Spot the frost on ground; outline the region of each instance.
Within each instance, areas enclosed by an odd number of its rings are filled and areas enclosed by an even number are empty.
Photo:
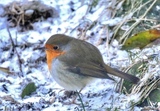
[[[58,110],[62,111],[71,110],[81,110],[83,109],[81,105],[74,105],[76,104],[66,105],[62,103],[71,101],[75,97],[65,95],[63,88],[56,84],[49,74],[46,63],[44,44],[45,42],[51,35],[59,33],[70,35],[77,38],[85,40],[97,46],[101,52],[104,58],[104,61],[114,67],[119,68],[124,68],[131,64],[128,58],[128,52],[119,50],[119,43],[115,40],[110,47],[104,42],[105,34],[108,34],[108,38],[112,36],[112,32],[105,32],[102,23],[101,25],[102,20],[106,25],[112,26],[118,23],[121,19],[119,18],[111,19],[112,12],[107,12],[106,9],[112,7],[114,3],[109,0],[101,0],[99,4],[91,9],[88,7],[91,5],[89,1],[83,1],[81,2],[77,0],[73,1],[67,0],[63,1],[63,0],[56,1],[52,0],[40,1],[47,6],[54,8],[58,14],[56,18],[52,16],[46,19],[40,18],[34,22],[32,21],[29,25],[32,30],[19,25],[21,22],[17,25],[18,24],[9,24],[10,26],[9,31],[7,31],[7,17],[5,14],[0,16],[0,66],[7,68],[12,72],[11,75],[0,71],[0,110],[18,110],[22,111],[27,110],[38,110],[49,111]],[[98,79],[93,83],[84,88],[80,94],[84,104],[86,110],[96,110],[100,111],[111,110],[122,110],[128,111],[132,109],[139,111],[140,109],[136,107],[132,107],[132,102],[136,101],[137,95],[126,96],[126,95],[120,93],[116,93],[115,89],[116,85],[115,81]],[[37,88],[35,92],[28,96],[25,96],[22,100],[21,95],[22,90],[29,82],[34,82]],[[0,13],[5,13],[4,7],[10,5],[12,1],[0,1]],[[94,26],[94,28],[89,29],[93,22],[99,22],[99,25]],[[18,2],[23,5],[30,3],[26,0]],[[25,13],[29,14],[33,12],[33,10],[29,10]],[[80,103],[78,97],[76,103]],[[101,17],[105,12],[106,16]],[[12,18],[12,20],[10,23],[15,23]],[[22,15],[22,19],[16,18],[23,21],[23,16]],[[12,34],[10,39],[9,32]],[[87,28],[86,36],[84,35]],[[20,7],[18,4],[16,7]]]

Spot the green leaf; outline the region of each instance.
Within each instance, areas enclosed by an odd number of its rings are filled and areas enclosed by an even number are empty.
[[[150,93],[149,97],[152,102],[160,102],[160,89],[156,89],[154,90]]]
[[[148,45],[149,44],[160,38],[160,30],[152,29],[146,31],[140,32],[131,37],[127,39],[122,47],[122,49],[127,50],[133,49],[139,47],[141,49]]]
[[[27,84],[25,88],[23,90],[21,94],[22,100],[27,94],[27,96],[31,94],[31,93],[36,91],[36,87],[34,82],[30,82],[32,83]]]

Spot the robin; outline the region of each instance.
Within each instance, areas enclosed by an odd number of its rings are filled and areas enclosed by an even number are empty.
[[[139,82],[139,78],[138,78],[134,76],[120,71],[116,69],[114,69],[105,64],[103,60],[102,56],[99,50],[93,45],[87,42],[71,37],[61,34],[58,34],[51,36],[47,41],[45,45],[47,62],[49,70],[54,79],[58,84],[64,88],[69,91],[79,91],[83,88],[88,84],[97,78],[108,79],[114,80],[108,75],[109,74],[120,77],[135,84]]]

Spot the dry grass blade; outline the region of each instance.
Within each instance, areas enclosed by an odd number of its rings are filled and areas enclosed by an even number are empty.
[[[9,68],[0,67],[0,71],[10,74],[11,74],[13,73],[9,71]]]
[[[157,88],[157,84],[160,82],[160,78],[156,79],[153,79],[149,82],[147,82],[148,79],[153,78],[153,74],[149,74],[151,75],[147,74],[149,75],[146,79],[145,77],[146,80],[142,81],[138,84],[133,87],[131,93],[131,95],[136,94],[136,95],[140,95],[137,101],[142,102],[148,97],[151,92],[152,91]],[[141,79],[143,80],[143,78]]]
[[[142,5],[142,1],[137,1],[134,5],[132,2],[133,6],[131,6],[131,9],[126,13],[128,14],[124,16],[124,18],[120,24],[115,27],[114,30],[114,34],[112,40],[115,38],[118,32],[122,26],[123,25],[128,22],[132,20],[133,22],[133,20],[136,22],[134,23],[128,28],[129,29],[125,31],[121,37],[120,36],[119,42],[123,44],[125,41],[131,33],[132,31],[141,21],[146,20],[145,17],[149,11],[150,11],[153,6],[157,1],[157,0],[150,0],[148,1],[143,4]],[[139,18],[135,20],[135,19],[131,19],[131,18],[133,15],[135,13],[142,9],[144,7],[149,4],[150,2],[151,4],[147,9],[144,14],[139,17]],[[122,42],[123,40],[123,43]]]
[[[154,0],[153,2],[143,15],[137,20],[136,21],[133,25],[132,23],[132,26],[129,28],[130,29],[126,31],[120,39],[121,42],[124,38],[125,40],[124,41],[128,38],[129,35],[136,26],[142,21],[149,11],[153,6],[156,2],[158,0]],[[142,5],[144,6],[151,2],[153,0],[148,1],[146,4]],[[124,43],[125,42],[123,42],[123,43]]]

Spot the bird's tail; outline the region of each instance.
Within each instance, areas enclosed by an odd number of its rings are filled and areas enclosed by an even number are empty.
[[[107,72],[111,74],[122,78],[135,84],[137,84],[139,82],[139,78],[134,76],[120,71],[116,69],[114,69],[106,65],[106,67],[105,67],[107,71]]]

